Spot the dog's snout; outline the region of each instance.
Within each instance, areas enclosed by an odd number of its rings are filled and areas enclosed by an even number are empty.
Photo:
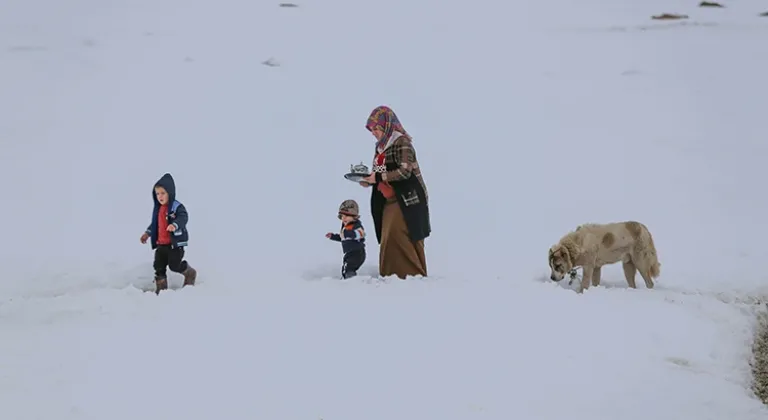
[[[550,277],[551,280],[555,281],[559,281],[559,280],[556,276],[555,274],[552,274]]]

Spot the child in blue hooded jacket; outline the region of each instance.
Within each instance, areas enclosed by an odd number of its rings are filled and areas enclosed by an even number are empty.
[[[188,233],[187,228],[188,214],[185,206],[176,199],[175,183],[172,175],[166,172],[155,184],[153,190],[153,197],[154,205],[151,223],[140,238],[142,245],[151,239],[151,246],[155,251],[153,266],[155,271],[155,282],[157,295],[168,287],[166,268],[184,275],[184,286],[194,285],[197,273],[184,258],[184,247],[188,245]]]

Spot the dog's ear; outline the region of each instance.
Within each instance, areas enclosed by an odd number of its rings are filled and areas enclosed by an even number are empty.
[[[562,257],[563,256],[569,268],[571,268],[573,264],[567,245],[561,248]]]
[[[551,265],[554,258],[555,251],[554,250],[555,246],[551,246],[548,253],[548,260],[550,264]]]

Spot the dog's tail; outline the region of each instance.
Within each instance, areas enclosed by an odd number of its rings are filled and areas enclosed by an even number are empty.
[[[655,279],[659,277],[660,275],[660,270],[661,264],[657,261],[651,265],[650,272],[651,278]]]
[[[660,271],[661,265],[658,259],[658,256],[652,236],[649,230],[645,229],[648,236],[648,246],[650,251],[649,260],[650,267],[649,268],[651,278],[655,279],[660,276]]]

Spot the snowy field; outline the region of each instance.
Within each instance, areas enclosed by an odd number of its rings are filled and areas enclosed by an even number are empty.
[[[768,6],[757,0],[723,1],[727,8],[701,9],[696,1],[534,1],[306,0],[287,8],[270,1],[183,2],[179,0],[3,0],[0,10],[0,214],[5,239],[0,246],[0,418],[7,420],[264,419],[307,420],[452,419],[591,420],[747,420],[768,418],[768,410],[751,393],[750,352],[758,296],[768,296],[766,166],[765,110],[768,105],[768,17],[758,17]],[[370,162],[374,139],[363,127],[369,111],[381,103],[392,106],[413,138],[430,194],[433,235],[426,241],[429,279],[376,279],[377,251],[366,190],[341,178],[352,163]],[[620,264],[603,268],[603,285],[581,294],[548,280],[547,248],[580,223],[639,220],[652,231],[662,265],[656,289],[627,289]],[[180,289],[181,276],[171,276],[172,291],[152,294],[152,251],[138,240],[151,218],[151,185],[166,171],[176,178],[178,197],[190,211],[188,261],[199,270],[198,286]],[[359,201],[370,236],[364,277],[338,281],[342,249],[323,235],[338,228],[337,207],[347,197]],[[651,14],[686,13],[683,21],[653,21]]]

